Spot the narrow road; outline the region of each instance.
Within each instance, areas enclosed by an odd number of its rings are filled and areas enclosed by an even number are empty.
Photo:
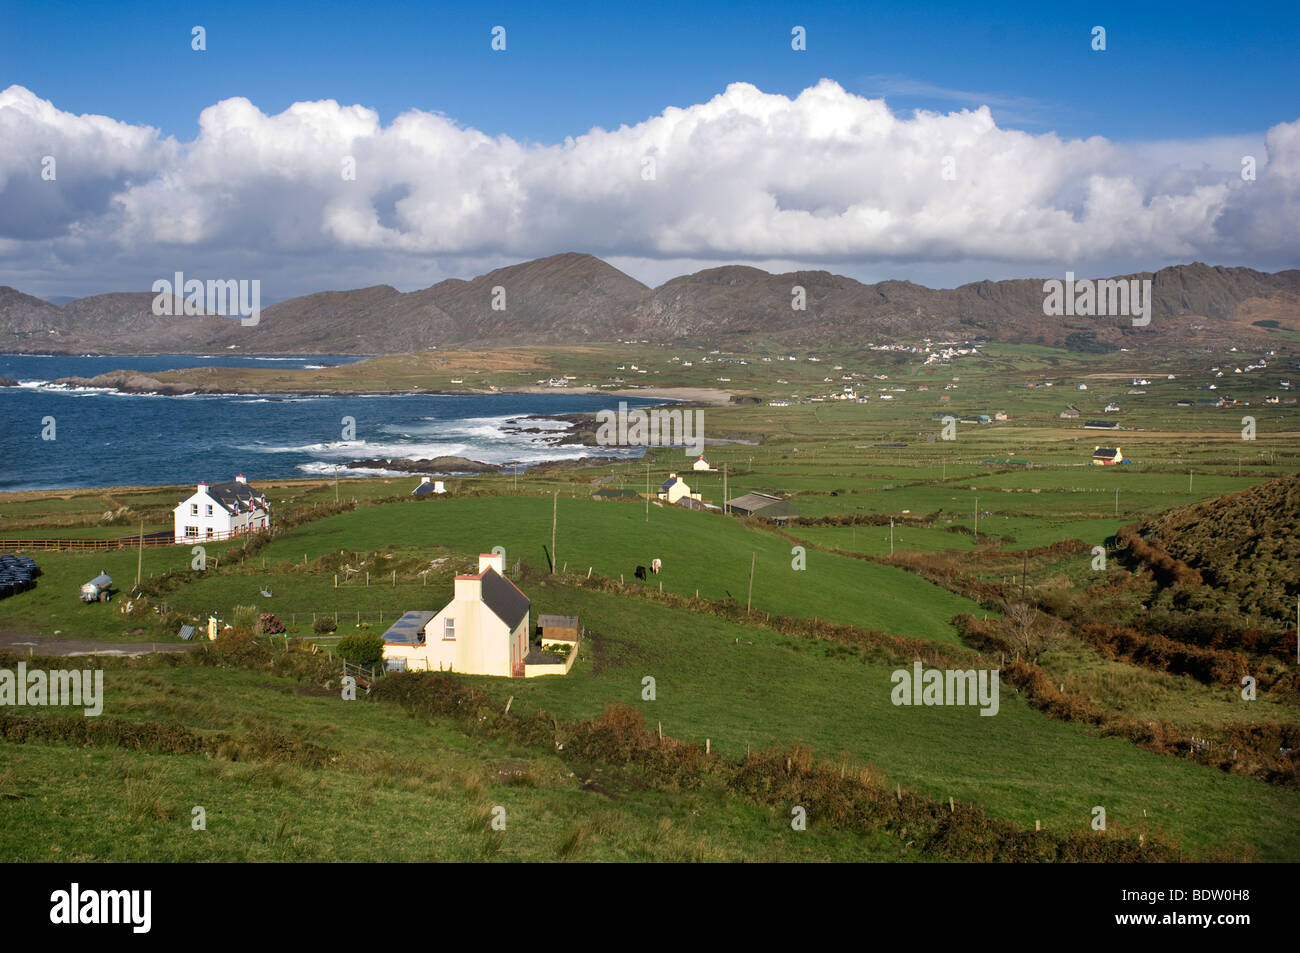
[[[4,632],[0,632],[0,650],[14,652],[18,654],[34,654],[48,656],[79,656],[90,655],[134,657],[155,652],[185,652],[191,647],[188,643],[145,643],[112,642],[83,639],[68,639],[60,637]]]

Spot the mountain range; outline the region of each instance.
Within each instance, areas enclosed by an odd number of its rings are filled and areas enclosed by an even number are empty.
[[[26,353],[198,353],[235,348],[248,353],[363,354],[402,353],[434,347],[585,343],[635,338],[727,344],[760,337],[789,346],[948,339],[1023,341],[1093,352],[1179,341],[1263,342],[1275,331],[1300,332],[1300,269],[1274,273],[1193,263],[1118,278],[1152,279],[1151,324],[1135,328],[1128,317],[1045,317],[1043,279],[981,281],[939,291],[903,280],[867,284],[825,271],[801,271],[775,275],[750,266],[722,266],[675,278],[652,289],[591,254],[563,253],[494,270],[471,280],[451,279],[405,294],[386,284],[348,291],[321,291],[264,307],[255,327],[221,315],[154,316],[152,292],[100,294],[58,304],[0,285],[0,351]],[[795,285],[804,289],[806,310],[792,309]]]

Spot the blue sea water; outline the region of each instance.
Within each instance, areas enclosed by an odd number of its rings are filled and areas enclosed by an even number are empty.
[[[150,371],[199,366],[275,366],[297,368],[345,363],[358,358],[317,355],[273,358],[181,355],[65,357],[0,354],[0,376],[20,381],[21,386],[0,388],[0,491],[8,490],[220,482],[243,473],[251,480],[333,474],[361,476],[391,471],[348,469],[343,465],[358,459],[428,458],[454,454],[483,462],[520,465],[592,455],[634,456],[639,450],[553,445],[564,424],[532,420],[515,423],[520,417],[614,410],[621,399],[631,407],[648,406],[656,401],[591,394],[397,395],[320,396],[196,395],[174,396],[125,394],[103,389],[55,389],[48,382],[67,376],[88,377],[115,369]],[[345,416],[355,420],[355,436],[345,440]],[[513,432],[518,427],[543,427],[547,434]]]

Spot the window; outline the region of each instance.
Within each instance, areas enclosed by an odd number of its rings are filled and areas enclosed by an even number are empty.
[[[444,620],[444,631],[443,640],[455,640],[455,619],[449,617]]]
[[[185,537],[198,537],[198,528],[194,526],[185,526]]]
[[[198,515],[198,504],[191,504],[190,509],[192,515]]]
[[[389,672],[402,672],[406,671],[407,667],[405,658],[390,658],[386,660],[386,670]]]
[[[207,527],[206,532],[207,537],[209,538],[213,537],[214,533],[214,529],[211,527]]]
[[[205,505],[205,511],[206,511],[205,515],[209,516],[213,516],[213,508],[211,504]]]

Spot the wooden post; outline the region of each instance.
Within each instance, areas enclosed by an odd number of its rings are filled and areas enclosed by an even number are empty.
[[[710,753],[711,749],[711,739],[706,738],[706,755]]]
[[[756,553],[752,553],[751,564],[751,569],[749,577],[749,583],[747,599],[747,617],[749,614],[752,601],[752,588],[756,558]]]
[[[658,724],[658,737],[661,742],[663,738],[662,725],[661,720]]]
[[[507,705],[506,705],[504,713],[507,714],[509,713],[513,700],[513,694],[508,699]]]
[[[950,809],[950,814],[955,812],[955,808],[954,801],[952,795],[949,799]]]
[[[338,573],[334,574],[334,588],[338,588],[338,578],[337,574]]]

